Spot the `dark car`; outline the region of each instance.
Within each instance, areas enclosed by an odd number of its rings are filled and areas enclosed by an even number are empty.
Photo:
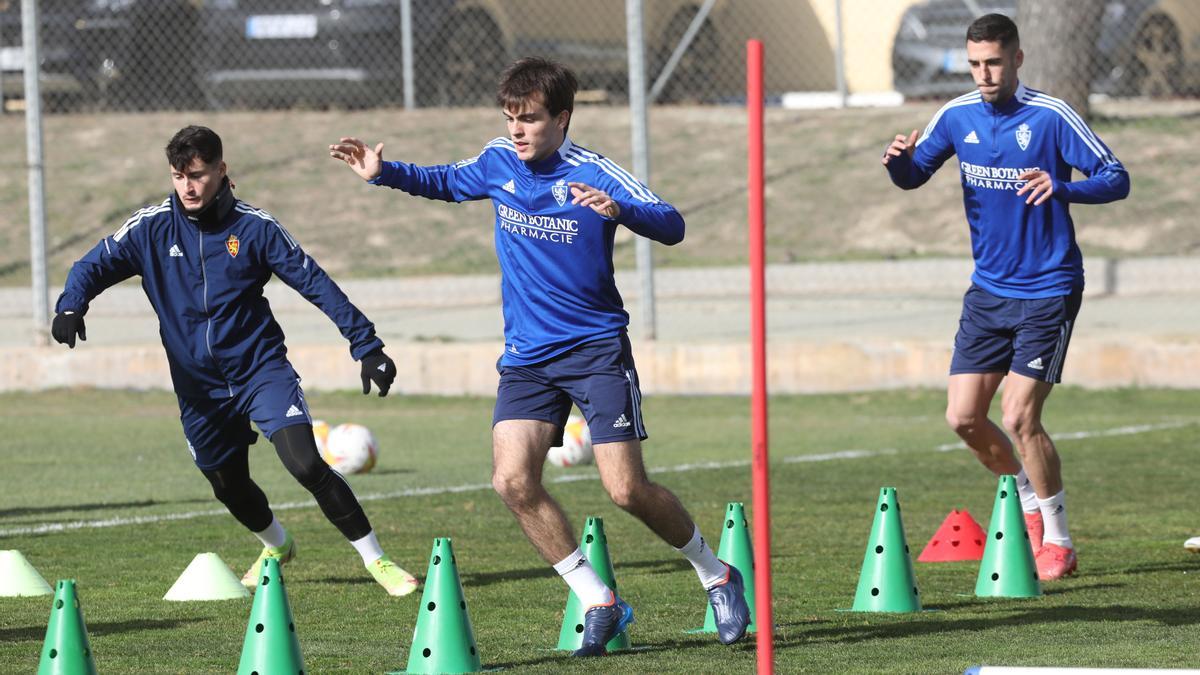
[[[198,64],[200,84],[209,104],[218,108],[235,106],[270,107],[301,105],[326,105],[353,106],[397,103],[403,100],[403,74],[401,12],[399,0],[208,0],[200,16],[200,31],[204,46]],[[412,3],[413,53],[419,57],[441,52],[434,42],[453,9],[453,0],[424,0]],[[427,67],[413,69],[417,99],[428,102],[440,74]]]
[[[42,0],[39,4],[40,93],[50,110],[68,107],[88,98],[92,81],[88,75],[85,61],[79,54],[74,23],[82,5],[82,0]],[[23,46],[20,0],[0,0],[0,98],[4,103],[24,99],[24,72],[25,54]]]
[[[965,38],[967,26],[981,13],[997,12],[1018,19],[1016,0],[929,0],[911,7],[903,14],[894,43],[892,60],[894,87],[908,98],[945,98],[969,91],[974,86],[966,59]],[[1094,92],[1116,95],[1142,94],[1149,81],[1160,80],[1159,65],[1150,63],[1146,43],[1155,42],[1150,48],[1158,46],[1150,29],[1172,19],[1162,11],[1158,0],[1109,0],[1105,5],[1095,57],[1092,86]],[[1184,85],[1178,78],[1169,78],[1177,85]]]
[[[195,108],[203,101],[198,86],[195,58],[200,46],[197,30],[200,0],[87,0],[75,18],[77,56],[84,64],[92,97],[103,107],[142,110]]]

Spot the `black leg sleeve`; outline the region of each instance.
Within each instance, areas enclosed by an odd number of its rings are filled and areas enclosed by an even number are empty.
[[[302,424],[285,427],[276,432],[271,440],[282,463],[301,485],[311,492],[328,520],[337,527],[348,540],[353,541],[366,536],[371,530],[370,524],[351,488],[342,476],[331,469],[319,455],[311,425]]]
[[[210,470],[201,470],[212,486],[215,497],[226,506],[229,511],[240,523],[253,532],[261,532],[271,525],[273,515],[269,507],[267,497],[250,477],[248,466],[248,451],[235,453],[231,458],[218,468]]]

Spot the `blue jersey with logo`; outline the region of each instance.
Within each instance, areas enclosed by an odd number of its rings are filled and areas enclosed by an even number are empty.
[[[984,102],[978,90],[954,99],[938,110],[918,141],[911,160],[905,153],[890,159],[887,168],[893,182],[904,190],[919,187],[952,155],[957,155],[967,219],[970,227],[975,270],[971,280],[996,296],[1015,298],[1040,298],[1065,295],[1083,287],[1083,266],[1069,210],[1069,203],[1100,204],[1124,198],[1130,190],[1129,175],[1122,164],[1070,106],[1060,100],[1020,85],[1011,99],[1000,106]],[[1029,170],[1046,170],[1054,181],[1052,198],[1040,206],[1026,205],[1027,194],[1017,196],[1016,191],[1025,184],[1017,177]],[[1088,178],[1071,183],[1072,166]]]
[[[684,237],[684,221],[678,212],[611,160],[565,140],[561,147],[547,159],[527,163],[518,158],[514,144],[505,137],[490,141],[478,156],[450,165],[418,166],[402,162],[384,162],[381,175],[371,182],[428,198],[456,202],[491,198],[495,210],[494,243],[502,274],[502,293],[506,343],[502,365],[529,365],[544,361],[583,343],[620,334],[629,322],[615,282],[612,258],[616,226],[621,224],[640,235],[672,246]],[[571,204],[570,182],[583,183],[606,192],[620,208],[618,219],[607,219],[590,208]]]
[[[328,315],[350,343],[351,356],[357,360],[383,345],[372,324],[272,216],[241,201],[234,201],[218,226],[203,230],[185,214],[174,192],[164,202],[138,210],[115,234],[105,238],[71,268],[64,290],[56,304],[56,311],[87,312],[90,301],[112,285],[136,275],[159,318],[161,339],[166,351],[176,393],[188,397],[229,398],[241,393],[266,377],[296,377],[285,355],[284,335],[262,291],[273,273]]]

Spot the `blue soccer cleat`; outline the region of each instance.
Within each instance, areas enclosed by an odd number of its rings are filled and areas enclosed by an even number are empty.
[[[737,568],[727,564],[728,573],[725,580],[707,590],[709,601],[714,611],[714,617],[720,643],[731,644],[743,639],[750,621],[749,608],[744,596],[745,590],[743,579]]]
[[[633,608],[613,594],[613,600],[609,604],[592,606],[585,613],[582,646],[573,652],[573,656],[582,657],[602,656],[607,653],[606,644],[634,622]]]

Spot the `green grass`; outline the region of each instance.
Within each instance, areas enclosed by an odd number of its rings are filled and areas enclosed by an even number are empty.
[[[937,451],[954,440],[942,421],[943,393],[925,391],[775,398],[771,404],[773,559],[778,672],[960,672],[971,664],[1060,666],[1193,667],[1200,610],[1200,559],[1183,551],[1181,540],[1199,532],[1192,471],[1200,444],[1200,391],[1123,390],[1095,392],[1063,388],[1049,402],[1047,426],[1059,436],[1068,487],[1071,527],[1082,557],[1079,577],[1046,585],[1044,597],[1028,601],[974,598],[975,564],[916,565],[925,612],[905,616],[839,612],[851,605],[879,487],[897,487],[914,557],[952,508],[968,508],[986,529],[996,483],[964,450]],[[48,580],[76,578],[100,672],[232,672],[240,654],[250,602],[170,603],[160,599],[195,554],[214,550],[240,574],[256,553],[256,542],[227,515],[40,534],[13,534],[18,528],[220,509],[200,474],[191,467],[170,394],[95,391],[0,395],[0,460],[0,548],[21,550]],[[368,398],[346,393],[312,395],[312,409],[329,422],[356,421],[372,426],[382,445],[381,463],[373,473],[350,478],[390,555],[424,577],[433,537],[451,536],[483,664],[516,672],[753,672],[754,642],[722,648],[712,636],[684,633],[703,621],[704,600],[690,566],[607,500],[591,468],[547,471],[548,479],[586,475],[589,480],[550,484],[578,529],[587,515],[603,516],[620,589],[636,610],[635,652],[580,664],[554,651],[567,590],[535,554],[488,486],[490,400],[454,398]],[[353,552],[313,506],[278,511],[299,542],[299,558],[287,568],[289,595],[306,664],[312,672],[380,672],[404,668],[417,612],[417,598],[389,599],[369,579]],[[654,470],[704,462],[744,462],[725,469],[663,470],[654,477],[675,491],[714,541],[727,501],[751,502],[748,459],[748,401],[743,398],[653,398],[647,401],[647,464]],[[0,672],[34,672],[49,615],[50,598],[0,598]],[[262,440],[252,451],[252,470],[275,504],[307,501]],[[787,458],[853,449],[872,451],[871,457],[798,463]],[[386,497],[408,489],[474,485],[460,492]],[[1141,431],[1067,439],[1068,432],[1099,432],[1151,424]]]

